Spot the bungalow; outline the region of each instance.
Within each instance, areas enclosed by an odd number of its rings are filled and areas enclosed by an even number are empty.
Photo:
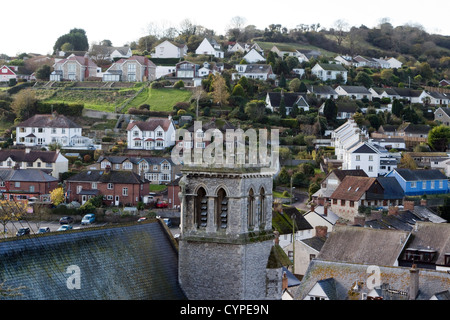
[[[307,89],[307,94],[311,94],[315,96],[319,99],[337,99],[338,95],[336,91],[330,86],[322,85],[317,86],[313,85],[306,85]]]
[[[356,56],[352,59],[356,62],[355,67],[364,67],[375,68],[379,68],[381,67],[378,61],[370,57],[366,57],[359,55]]]
[[[243,77],[265,81],[271,79],[273,79],[277,76],[273,72],[272,68],[270,64],[240,64],[235,66],[236,72],[232,74],[232,80],[237,80]]]
[[[268,92],[266,96],[266,108],[270,109],[273,113],[279,111],[279,107],[283,99],[286,109],[286,115],[290,114],[295,105],[297,106],[299,110],[301,109],[305,111],[309,111],[309,106],[306,100],[306,94],[296,93],[272,92]]]
[[[123,205],[130,206],[135,206],[140,202],[144,202],[144,197],[148,195],[149,191],[149,185],[148,181],[142,178],[136,173],[128,171],[116,171],[106,167],[105,170],[87,170],[70,177],[66,181],[66,190],[69,202],[76,201],[83,204],[91,198],[99,195],[103,195],[103,200],[106,205],[115,206]]]
[[[155,46],[154,51],[153,55],[152,53],[152,58],[182,58],[187,55],[188,48],[186,44],[180,44],[171,42],[167,40],[166,40]]]
[[[448,106],[450,101],[450,96],[446,94],[438,92],[432,91],[423,91],[419,97],[420,100],[425,104],[433,105],[436,106],[440,105],[444,106]]]
[[[88,54],[93,59],[97,61],[100,60],[115,61],[113,60],[124,58],[126,59],[132,57],[132,51],[129,46],[119,47],[108,46],[100,45],[92,45],[92,46]]]
[[[342,85],[335,88],[335,90],[339,96],[343,96],[358,100],[365,99],[372,100],[372,95],[370,91],[366,88],[363,86],[344,86]]]
[[[347,70],[345,67],[340,64],[333,64],[317,63],[311,70],[312,74],[314,75],[322,81],[328,81],[339,80],[339,77],[341,77],[341,82],[342,80],[345,84],[347,81]]]
[[[435,169],[429,170],[421,170],[401,169],[397,168],[385,175],[388,177],[395,177],[402,188],[406,196],[411,196],[429,194],[444,194],[449,192],[448,177],[440,171]]]
[[[217,41],[214,39],[210,39],[204,38],[204,39],[197,48],[195,52],[198,55],[209,55],[213,56],[217,58],[224,58],[224,52],[221,48]]]
[[[175,144],[175,126],[170,116],[168,119],[158,118],[150,118],[145,121],[133,121],[128,124],[127,129],[127,145],[128,149],[141,150],[162,150]]]

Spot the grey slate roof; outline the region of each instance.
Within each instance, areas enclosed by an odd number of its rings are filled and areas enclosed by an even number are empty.
[[[18,124],[16,127],[24,127],[45,128],[82,128],[64,115],[60,115],[55,113],[56,114],[37,114],[30,118]]]
[[[319,259],[315,259],[310,262],[308,269],[299,286],[293,299],[303,299],[316,284],[319,281],[332,278],[335,282],[336,292],[336,300],[348,300],[348,291],[356,281],[361,281],[366,289],[369,275],[367,272],[368,265],[357,263],[354,264],[330,261],[324,261]],[[420,269],[419,278],[419,291],[416,300],[427,300],[437,293],[445,292],[450,286],[450,276],[447,272],[431,270]],[[379,266],[381,279],[381,284],[389,284],[390,289],[397,291],[409,292],[409,286],[410,268]]]
[[[116,171],[112,170],[108,173],[104,170],[90,170],[86,171],[83,171],[73,176],[69,177],[66,181],[87,182],[117,183],[139,184],[145,182],[139,175],[133,172],[127,171]]]
[[[0,169],[0,181],[11,181],[34,182],[46,182],[57,181],[58,179],[46,173],[42,170],[38,169]]]
[[[149,222],[128,224],[51,233],[0,240],[0,281],[4,281],[6,287],[16,288],[24,286],[19,292],[23,295],[5,298],[12,299],[37,300],[161,300],[186,299],[178,283],[178,255],[173,240],[159,220]],[[66,272],[69,266],[79,266],[81,289],[68,289],[67,284],[70,274]]]
[[[447,180],[448,178],[441,171],[436,169],[428,170],[421,170],[401,169],[398,168],[394,169],[404,180],[409,181],[435,180]]]

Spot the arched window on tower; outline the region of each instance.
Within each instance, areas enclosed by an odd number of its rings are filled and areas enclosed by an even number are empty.
[[[266,205],[265,203],[266,199],[264,187],[261,187],[260,192],[259,203],[260,203],[258,215],[259,215],[258,217],[259,225],[264,226],[265,222],[265,215]]]
[[[227,228],[228,220],[228,199],[225,190],[222,188],[218,190],[216,199],[216,203],[215,207],[216,209],[216,213],[217,229],[225,229]]]
[[[254,227],[255,213],[255,198],[253,189],[250,189],[248,199],[248,209],[247,207],[248,215],[248,228],[252,228]]]
[[[207,224],[208,202],[208,200],[206,196],[206,192],[204,188],[200,187],[197,192],[197,195],[195,201],[195,222],[198,228],[206,228]]]

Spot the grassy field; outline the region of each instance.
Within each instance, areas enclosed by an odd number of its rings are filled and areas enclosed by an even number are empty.
[[[172,111],[173,106],[178,102],[189,102],[191,96],[191,92],[187,90],[166,88],[162,89],[158,89],[146,88],[128,105],[128,108],[138,108],[141,104],[146,104],[150,105],[150,111]]]
[[[35,90],[37,98],[45,102],[54,103],[64,102],[69,103],[83,103],[86,109],[90,109],[107,112],[115,112],[116,108],[121,106],[128,100],[133,98],[140,88],[127,88],[119,90],[62,90],[52,91],[45,89],[39,89]],[[150,105],[150,110],[155,111],[172,111],[173,106],[178,102],[188,102],[191,97],[191,92],[187,90],[175,89],[170,88],[158,89],[145,88],[142,92],[131,101],[123,112],[130,108],[138,108],[141,104],[146,104]]]

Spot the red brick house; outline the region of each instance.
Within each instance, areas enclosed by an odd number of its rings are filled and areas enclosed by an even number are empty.
[[[13,70],[12,67],[9,67],[5,65],[4,65],[0,67],[0,82],[7,82],[11,79],[17,79],[17,75],[16,74]]]
[[[180,189],[179,182],[181,178],[177,178],[177,179],[171,182],[167,185],[168,189],[167,201],[168,203],[168,208],[172,208],[171,209],[180,207],[181,203],[179,196]]]
[[[0,192],[3,199],[22,201],[34,200],[41,201],[50,201],[50,192],[54,189],[58,187],[58,179],[55,178],[39,169],[0,169]]]
[[[121,205],[132,206],[136,206],[138,202],[142,202],[145,195],[149,195],[149,182],[135,173],[130,171],[117,171],[107,168],[104,170],[91,170],[81,172],[71,177],[66,180],[66,191],[69,202],[76,201],[83,204],[91,198],[99,195],[103,195],[103,204],[110,206],[117,206]]]

